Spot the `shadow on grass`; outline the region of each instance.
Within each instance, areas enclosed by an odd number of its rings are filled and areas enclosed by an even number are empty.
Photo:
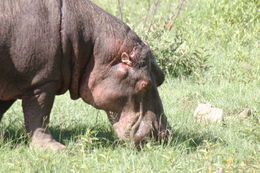
[[[86,141],[90,143],[91,147],[106,147],[115,148],[122,144],[115,136],[111,128],[105,128],[101,126],[94,126],[94,127],[86,125],[80,125],[76,126],[73,126],[69,128],[62,129],[58,126],[50,127],[50,131],[56,140],[66,145],[71,142],[73,143],[79,141],[79,142]],[[175,130],[171,136],[171,138],[166,145],[168,147],[172,147],[177,149],[180,148],[185,148],[186,153],[190,153],[195,151],[207,141],[214,144],[219,143],[226,143],[222,139],[215,136],[209,133],[205,134],[193,132],[183,131],[180,128],[179,130]],[[30,140],[23,127],[18,128],[16,127],[10,126],[0,131],[0,137],[3,136],[3,143],[11,143],[12,147],[22,144],[28,144]],[[162,145],[158,143],[154,145]]]
[[[80,125],[78,126],[64,129],[60,129],[58,126],[52,127],[51,126],[50,130],[55,139],[64,144],[66,144],[72,141],[73,142],[79,141],[82,139],[91,143],[95,146],[106,147],[115,147],[115,143],[119,142],[118,141],[114,134],[112,129],[107,129],[101,126],[94,126],[94,127],[86,125]]]
[[[84,125],[80,125],[78,126],[73,126],[69,128],[63,129],[62,129],[58,126],[50,127],[50,130],[54,138],[58,141],[64,144],[66,144],[70,142],[74,142],[81,139],[82,138],[88,138],[88,139],[93,141],[93,145],[97,146],[97,144],[100,146],[106,146],[115,147],[115,142],[116,144],[117,140],[113,133],[112,129],[106,129],[99,126],[92,127],[90,126]],[[0,132],[0,137],[3,141],[0,145],[1,147],[1,144],[11,144],[11,147],[15,147],[18,145],[26,145],[30,142],[30,138],[26,131],[24,127],[20,127],[9,126],[5,127],[1,127]]]
[[[13,147],[17,147],[15,146],[23,144],[28,144],[30,139],[25,130],[25,128],[21,127],[8,126],[6,127],[1,129],[0,132],[0,138],[2,138],[3,142],[3,144],[7,143],[12,144],[9,146]]]

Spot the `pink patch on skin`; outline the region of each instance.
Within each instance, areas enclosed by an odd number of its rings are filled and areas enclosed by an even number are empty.
[[[117,70],[119,71],[116,72],[116,76],[121,79],[124,79],[128,74],[128,69],[131,68],[127,65],[122,63],[120,63],[118,69]]]
[[[144,92],[146,88],[147,88],[149,84],[148,80],[143,79],[143,80],[138,81],[136,85],[136,90],[139,92]]]

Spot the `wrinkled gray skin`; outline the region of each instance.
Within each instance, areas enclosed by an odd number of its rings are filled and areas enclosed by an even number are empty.
[[[109,119],[118,137],[125,140],[129,140],[138,145],[144,138],[152,134],[159,139],[167,137],[167,122],[157,88],[164,80],[164,74],[158,66],[148,46],[142,42],[138,36],[124,23],[87,0],[46,0],[42,1],[28,0],[0,0],[0,120],[6,111],[17,99],[21,99],[27,131],[33,136],[31,145],[56,150],[65,148],[65,146],[55,141],[48,130],[49,116],[56,95],[62,94],[69,90],[72,99],[82,98],[87,103],[99,109],[106,111]]]

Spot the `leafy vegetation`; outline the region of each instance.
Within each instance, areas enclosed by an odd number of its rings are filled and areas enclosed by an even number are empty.
[[[168,119],[174,130],[171,141],[164,146],[152,141],[145,145],[141,151],[137,151],[129,144],[123,143],[116,138],[104,112],[96,110],[80,101],[71,101],[68,94],[57,97],[52,113],[50,129],[57,139],[68,146],[68,150],[61,152],[42,151],[28,147],[30,141],[25,132],[23,125],[23,117],[20,102],[16,103],[6,114],[0,124],[0,172],[130,172],[247,172],[260,172],[260,49],[260,1],[256,0],[196,0],[185,1],[169,0],[160,1],[156,0],[130,1],[121,0],[92,0],[111,13],[122,18],[145,40],[149,43],[164,70],[167,74],[166,82],[160,87],[160,93]],[[224,124],[199,124],[194,122],[193,111],[198,103],[209,103],[224,110]],[[252,110],[252,116],[240,121],[238,115],[246,107]],[[117,6],[120,1],[120,8]]]

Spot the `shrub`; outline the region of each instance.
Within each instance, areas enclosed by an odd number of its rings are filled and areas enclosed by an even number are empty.
[[[203,46],[199,47],[190,40],[190,38],[186,38],[189,32],[182,27],[174,28],[167,29],[164,24],[169,20],[165,19],[164,21],[159,21],[157,24],[155,23],[149,33],[143,36],[149,43],[156,57],[159,64],[165,73],[173,77],[178,77],[197,76],[201,76],[205,70],[209,67],[208,62],[208,52]]]
[[[176,35],[173,39],[169,38],[164,40],[161,40],[159,44],[154,43],[153,47],[154,53],[157,58],[158,62],[164,71],[168,74],[174,77],[179,77],[188,76],[192,75],[199,76],[208,68],[207,61],[207,59],[206,50],[202,48],[193,48],[184,40],[183,39],[181,35]]]

